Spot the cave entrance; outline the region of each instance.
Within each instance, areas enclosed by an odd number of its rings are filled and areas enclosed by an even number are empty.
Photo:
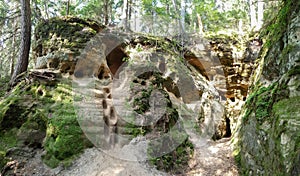
[[[127,57],[127,55],[124,51],[124,49],[120,46],[119,46],[115,48],[109,52],[109,53],[106,57],[107,64],[113,76],[117,76],[116,74],[120,66],[125,62],[123,58],[126,57]]]

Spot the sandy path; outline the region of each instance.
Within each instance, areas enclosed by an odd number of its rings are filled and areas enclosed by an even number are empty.
[[[139,176],[166,175],[168,174],[158,171],[152,167],[152,168],[144,162],[128,161],[112,157],[102,152],[95,148],[87,149],[84,153],[80,158],[76,160],[74,165],[66,170],[57,175],[62,176],[116,176]]]
[[[192,159],[190,163],[191,171],[187,172],[187,175],[208,176],[235,176],[239,175],[238,170],[236,164],[232,155],[232,147],[230,143],[230,139],[228,138],[224,138],[220,140],[215,142],[210,140],[204,141],[198,143],[195,151],[195,155],[193,159]]]
[[[151,166],[145,161],[133,161],[123,160],[119,158],[129,158],[132,160],[137,160],[146,156],[145,153],[145,140],[138,140],[138,142],[128,144],[121,149],[113,151],[115,156],[119,155],[119,157],[113,157],[95,148],[86,149],[84,153],[77,158],[70,167],[66,169],[59,167],[55,169],[51,169],[44,164],[41,160],[42,151],[38,150],[33,157],[23,162],[27,163],[16,170],[9,173],[7,171],[4,175],[9,175],[13,172],[17,175],[54,176],[159,176],[170,175],[170,174],[157,170],[152,166]],[[237,176],[238,174],[237,167],[232,156],[232,150],[229,138],[222,139],[216,142],[211,140],[197,139],[192,138],[191,141],[193,141],[195,149],[194,156],[190,161],[188,171],[186,171],[184,175],[207,176]],[[138,147],[142,150],[137,150]],[[19,163],[22,163],[20,159]]]
[[[75,161],[73,166],[72,166],[66,170],[61,171],[58,175],[63,176],[133,176],[137,176],[170,175],[168,174],[157,170],[151,166],[148,165],[146,161],[128,161],[117,158],[112,157],[95,148],[91,148],[93,149],[88,149]],[[195,153],[193,159],[189,163],[190,170],[185,175],[210,176],[234,176],[238,175],[238,171],[231,153],[232,151],[230,143],[230,139],[223,139],[216,142],[208,140],[198,140],[197,144],[195,144]],[[132,150],[126,150],[123,157],[127,157],[132,154]]]

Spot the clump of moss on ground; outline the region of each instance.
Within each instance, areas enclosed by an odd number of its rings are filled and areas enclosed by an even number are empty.
[[[17,138],[16,133],[17,135],[17,130],[18,129],[14,128],[5,133],[1,132],[0,135],[0,165],[0,169],[4,167],[5,165],[9,160],[10,159],[6,157],[6,153],[8,150],[9,149],[14,147],[17,146]]]
[[[0,132],[1,138],[0,149],[2,165],[6,163],[9,160],[5,156],[7,150],[13,147],[22,147],[26,146],[36,148],[44,147],[47,155],[43,156],[43,160],[49,167],[55,167],[60,164],[67,165],[77,155],[82,152],[84,148],[91,147],[92,145],[84,135],[77,121],[77,117],[74,110],[73,103],[72,89],[70,80],[60,80],[58,84],[54,84],[48,85],[38,81],[26,82],[25,78],[14,88],[7,97],[0,101]],[[26,78],[30,77],[30,73],[28,73]]]
[[[175,136],[172,137],[174,138],[164,138],[163,137],[161,141],[154,141],[152,144],[151,142],[147,152],[150,159],[149,160],[151,164],[155,165],[158,170],[162,170],[168,172],[172,174],[182,174],[187,170],[189,161],[192,157],[194,152],[194,147],[192,143],[186,138],[185,140],[179,139],[179,141],[177,141]],[[160,157],[161,152],[167,152],[161,156]],[[172,146],[172,144],[179,144],[176,146]],[[177,135],[182,136],[181,134],[177,134]]]
[[[9,84],[9,79],[10,81],[9,77],[4,77],[2,78],[1,76],[0,81],[0,101],[1,99],[5,94],[8,88]]]
[[[61,163],[64,165],[68,165],[72,160],[75,156],[82,152],[86,148],[91,147],[92,145],[85,136],[82,131],[79,125],[77,120],[77,116],[74,109],[71,83],[68,81],[63,83],[63,82],[56,85],[55,89],[51,90],[49,95],[52,95],[50,100],[54,102],[50,106],[47,114],[48,118],[46,138],[44,143],[44,147],[47,152],[45,156],[43,156],[43,160],[48,166],[53,167],[57,167]]]
[[[47,153],[43,158],[44,162],[51,167],[56,167],[61,161],[64,165],[68,165],[73,158],[77,155],[82,152],[84,148],[91,147],[92,145],[86,138],[81,129],[78,123],[77,119],[73,105],[71,97],[66,96],[61,102],[55,102],[52,108],[56,109],[49,114],[49,118],[48,123],[47,134],[44,146],[47,152]]]

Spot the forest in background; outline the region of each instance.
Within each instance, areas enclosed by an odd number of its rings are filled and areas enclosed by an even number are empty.
[[[120,30],[146,33],[159,36],[184,36],[185,33],[196,33],[200,34],[207,33],[216,33],[221,31],[225,31],[241,35],[245,35],[252,31],[259,30],[265,24],[271,21],[284,1],[268,0],[261,1],[253,0],[189,0],[57,0],[33,0],[30,2],[31,14],[31,37],[34,33],[34,30],[38,22],[47,20],[54,17],[70,15],[95,20],[102,24],[113,27],[118,27]],[[0,5],[0,74],[2,78],[10,78],[13,74],[16,61],[20,54],[21,28],[21,3],[17,0],[1,0]],[[32,59],[29,59],[29,68],[35,67]],[[36,43],[32,38],[31,46]]]

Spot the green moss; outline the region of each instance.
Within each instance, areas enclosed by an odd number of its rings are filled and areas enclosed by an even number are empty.
[[[274,104],[273,111],[274,111],[277,116],[278,114],[281,118],[292,119],[297,119],[298,115],[300,118],[300,103],[299,101],[300,97],[291,97],[293,98],[284,99]]]
[[[45,148],[46,154],[43,158],[44,162],[51,167],[55,167],[60,164],[67,165],[73,160],[75,156],[82,152],[84,148],[91,147],[92,145],[84,135],[77,121],[77,116],[74,111],[72,87],[71,81],[66,79],[62,79],[59,84],[51,86],[34,81],[30,83],[22,82],[14,88],[10,95],[8,96],[0,102],[0,128],[1,132],[0,151],[6,152],[8,149],[17,145],[22,145],[35,146],[37,142]],[[15,128],[14,134],[10,129]],[[35,135],[31,138],[29,135]]]
[[[164,138],[163,141],[156,142],[150,143],[148,150],[149,161],[151,164],[156,166],[158,170],[161,170],[169,172],[172,174],[183,174],[184,171],[188,165],[188,161],[190,160],[193,155],[194,151],[194,147],[192,143],[187,139],[186,139],[179,145],[176,148],[172,149],[170,148],[170,153],[168,153],[158,157],[156,155],[161,152],[160,150],[162,149],[168,151],[168,147],[172,146],[168,146],[168,141],[172,143],[172,140],[176,141],[176,137],[174,135],[175,139]],[[177,137],[183,135],[181,134],[177,134]]]
[[[79,125],[77,120],[77,116],[75,112],[73,102],[72,91],[71,87],[67,84],[58,84],[55,90],[52,94],[52,99],[56,102],[50,107],[56,111],[50,111],[47,129],[47,134],[44,146],[47,152],[47,153],[43,158],[45,163],[52,167],[56,167],[60,163],[65,164],[69,163],[74,157],[81,153],[84,149],[92,146],[92,145],[83,133]]]
[[[240,167],[241,165],[241,153],[240,152],[236,152],[238,153],[234,154],[234,159],[238,166]]]
[[[27,128],[29,128],[37,130],[46,131],[47,118],[45,116],[41,111],[37,110],[32,112],[28,115],[27,121],[22,125],[22,127]]]
[[[289,170],[284,170],[281,172],[286,173],[291,173],[292,171],[291,170],[294,166],[296,170],[299,165],[299,156],[300,150],[299,152],[300,144],[300,130],[299,132],[300,124],[300,104],[299,100],[300,96],[297,97],[293,97],[285,99],[282,100],[274,104],[273,109],[274,116],[278,118],[277,122],[276,123],[276,133],[279,136],[283,135],[288,136],[289,139],[288,143],[282,143],[281,138],[277,139],[278,146],[281,146],[282,155],[279,161],[280,162]]]
[[[9,160],[9,158],[5,157],[6,155],[7,150],[9,149],[17,146],[17,130],[18,129],[14,128],[8,131],[4,132],[2,131],[0,134],[0,166],[0,170]]]
[[[24,107],[20,106],[18,106],[18,103],[20,103],[22,99],[23,98],[13,95],[12,95],[0,102],[0,110],[1,108],[0,115],[0,131],[5,130],[7,130],[14,127],[19,128],[26,120],[26,115],[28,112]]]
[[[5,94],[9,86],[9,79],[10,81],[9,77],[4,77],[2,78],[1,76],[0,81],[0,101],[1,99]]]
[[[288,0],[283,3],[278,14],[275,19],[272,20],[270,25],[267,26],[267,28],[263,29],[261,33],[262,36],[267,36],[267,41],[265,42],[265,46],[268,48],[272,46],[273,44],[278,42],[283,36],[283,35],[286,31],[288,22],[289,22],[291,14],[294,10],[296,8],[298,8],[299,4],[299,2],[297,1]]]
[[[52,168],[54,168],[58,166],[59,166],[59,165],[61,161],[57,159],[54,155],[48,154],[44,155],[42,157],[44,163],[48,166]]]
[[[86,138],[83,133],[77,121],[77,118],[73,108],[72,104],[67,105],[63,104],[58,111],[52,114],[48,124],[47,135],[44,146],[47,152],[46,156],[44,158],[45,163],[51,163],[50,167],[53,167],[54,163],[56,163],[55,165],[73,158],[75,154],[76,155],[80,154],[84,148],[91,147],[92,145]]]
[[[74,17],[57,17],[44,21],[40,22],[35,29],[35,37],[36,41],[33,47],[33,51],[35,52],[35,57],[45,56],[50,51],[56,51],[60,52],[62,50],[66,50],[72,51],[73,57],[80,54],[79,50],[85,47],[85,44],[93,37],[94,37],[99,30],[104,28],[104,26],[101,26],[95,22],[87,19],[82,19]]]
[[[298,50],[292,45],[286,45],[287,25],[290,24],[290,20],[295,17],[294,15],[298,13],[299,7],[299,1],[288,0],[283,2],[282,8],[277,17],[273,20],[271,25],[262,31],[263,37],[267,38],[262,50],[261,55],[260,67],[265,67],[258,70],[265,76],[261,79],[260,75],[255,76],[255,82],[260,82],[265,85],[267,80],[276,82],[270,86],[264,87],[258,85],[254,85],[254,89],[248,98],[244,107],[246,111],[239,130],[238,139],[238,146],[235,153],[236,159],[240,166],[241,170],[241,175],[299,175],[299,154],[300,140],[299,123],[300,125],[299,97],[291,97],[288,86],[289,77],[300,73],[300,67],[296,66],[288,71],[284,76],[282,71],[282,66],[286,65],[289,55],[293,55],[293,52]]]
[[[146,73],[139,75],[137,79],[141,82],[145,82],[147,79],[151,80],[147,86],[141,84],[141,83],[137,82],[137,83],[132,82],[131,87],[132,91],[133,90],[137,87],[142,87],[144,86],[144,88],[136,92],[134,92],[135,95],[132,104],[128,103],[128,106],[132,106],[135,113],[142,114],[143,114],[147,111],[149,111],[150,107],[149,100],[154,88],[164,94],[165,101],[166,101],[170,104],[167,106],[171,106],[170,102],[168,98],[168,94],[164,90],[159,87],[161,87],[164,80],[161,74],[156,72],[146,72]],[[133,114],[126,117],[129,121],[134,123],[128,123],[126,126],[126,133],[127,133],[134,136],[135,137],[139,135],[144,135],[147,133],[151,132],[152,130],[150,126],[140,126],[134,125],[135,123],[135,118],[139,118],[135,115]],[[173,117],[177,118],[172,108],[167,108],[167,115],[170,116],[170,124],[173,124]],[[160,128],[158,124],[156,127]]]
[[[290,44],[286,46],[281,52],[281,56],[280,60],[287,61],[288,61],[287,56],[288,58],[288,54],[292,51],[296,49],[296,46],[294,45],[290,45]]]
[[[17,144],[17,139],[16,134],[17,136],[17,129],[15,128],[13,128],[8,131],[4,133],[3,131],[0,135],[1,140],[0,143],[0,151],[5,152],[9,149],[15,147]]]
[[[187,164],[193,152],[193,146],[191,142],[187,140],[187,136],[181,128],[184,126],[183,122],[179,122],[179,115],[175,106],[171,103],[169,95],[162,87],[165,80],[162,76],[162,74],[157,72],[146,72],[138,76],[130,85],[132,97],[129,98],[128,102],[125,106],[133,107],[135,113],[143,115],[150,110],[151,106],[149,100],[154,90],[159,91],[166,105],[164,115],[154,124],[148,126],[136,125],[135,121],[138,117],[133,114],[126,117],[126,122],[134,122],[126,124],[126,133],[135,137],[139,135],[145,135],[150,138],[157,136],[159,134],[164,137],[157,139],[150,142],[147,152],[151,163],[157,167],[158,169],[168,171],[172,173],[181,173],[188,164]],[[176,129],[179,128],[176,132],[172,129]],[[175,143],[175,146],[171,145]],[[166,152],[171,152],[167,154]]]
[[[151,94],[152,90],[142,90],[141,92],[141,96],[135,98],[133,104],[134,108],[135,107],[134,111],[140,114],[142,114],[148,110],[149,110],[150,106],[149,102],[149,98]]]
[[[180,41],[177,41],[174,39],[171,40],[167,38],[160,37],[149,35],[142,34],[137,38],[135,38],[131,43],[133,49],[134,47],[136,51],[139,52],[146,49],[146,47],[148,48],[150,47],[156,51],[162,51],[168,53],[172,55],[178,55],[178,52],[181,52],[185,50],[183,46],[181,46]]]
[[[5,156],[5,152],[4,152],[0,150],[0,170],[5,166],[8,161],[8,160]]]
[[[134,122],[133,120],[132,123],[128,123],[125,128],[126,128],[126,134],[130,135],[131,137],[132,135],[132,138],[136,137],[140,135],[145,135],[149,129],[147,129],[144,127],[139,126],[135,125],[134,126]],[[130,122],[132,121],[130,121],[128,121]]]
[[[299,75],[300,73],[300,65],[298,65],[294,67],[288,71],[287,75],[290,77],[290,76]]]
[[[270,117],[271,108],[273,104],[275,97],[276,96],[274,96],[277,90],[277,84],[273,84],[273,85],[266,87],[262,87],[258,88],[252,93],[251,93],[246,102],[247,110],[244,116],[244,120],[246,120],[251,113],[252,112],[256,113],[255,114],[256,119],[261,123],[266,120],[268,120],[266,118]]]

